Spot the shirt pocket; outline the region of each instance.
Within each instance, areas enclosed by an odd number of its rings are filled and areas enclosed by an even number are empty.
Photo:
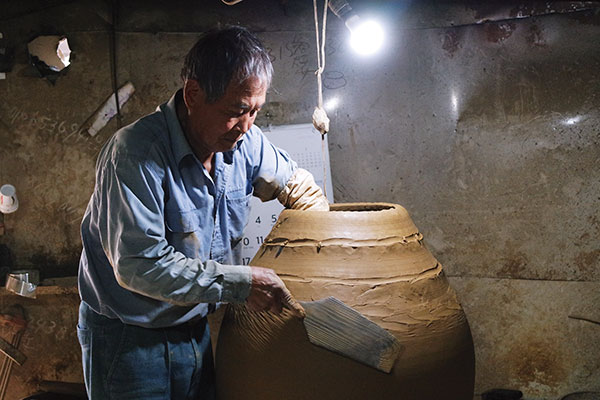
[[[247,225],[250,213],[249,207],[252,193],[246,194],[246,190],[234,190],[236,191],[227,192],[225,197],[227,210],[228,222],[228,231],[232,247],[233,247],[242,239],[246,225]]]
[[[202,258],[201,226],[203,227],[201,210],[192,210],[188,211],[174,210],[167,210],[165,214],[166,234],[166,238],[169,244],[173,246],[176,250],[191,258]]]

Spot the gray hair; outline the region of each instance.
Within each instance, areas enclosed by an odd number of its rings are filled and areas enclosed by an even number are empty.
[[[256,36],[243,27],[237,26],[229,26],[224,28],[212,30],[205,33],[188,52],[181,73],[181,77],[184,82],[189,79],[196,80],[204,91],[207,103],[213,103],[223,96],[229,84],[240,84],[250,77],[256,77],[268,88],[271,82],[273,71],[272,63],[266,50]]]

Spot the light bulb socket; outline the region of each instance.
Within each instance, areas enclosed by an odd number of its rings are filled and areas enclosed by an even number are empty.
[[[330,9],[336,16],[340,18],[346,23],[352,17],[357,15],[349,4],[346,0],[330,0],[328,4]]]
[[[345,24],[348,29],[352,32],[355,32],[356,28],[360,25],[361,21],[361,20],[357,14],[354,14],[345,20]]]

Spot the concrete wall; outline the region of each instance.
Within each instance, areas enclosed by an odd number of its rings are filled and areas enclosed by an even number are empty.
[[[356,2],[355,9],[382,17],[391,33],[386,51],[370,59],[353,56],[346,43],[347,31],[331,13],[329,19],[324,97],[340,99],[338,108],[330,112],[329,148],[336,201],[388,201],[404,205],[424,234],[427,245],[445,267],[471,322],[477,354],[477,393],[496,387],[522,389],[528,398],[553,399],[578,390],[600,391],[600,326],[592,321],[600,321],[600,16],[594,2],[535,9],[514,3],[510,6],[475,6],[470,2],[436,5],[431,2]],[[98,150],[118,125],[115,119],[93,139],[78,129],[111,93],[110,23],[112,15],[108,2],[26,1],[0,5],[0,26],[5,44],[16,49],[16,64],[5,80],[0,80],[0,182],[16,185],[22,208],[4,217],[5,233],[0,239],[0,268],[36,267],[48,278],[75,274],[80,249],[78,225],[92,189],[94,160]],[[123,124],[129,123],[166,101],[178,87],[182,57],[202,31],[218,23],[240,23],[257,32],[271,51],[276,75],[258,125],[308,123],[316,102],[316,55],[311,2],[247,0],[232,8],[215,1],[197,2],[126,1],[117,8],[116,56],[118,85],[131,80],[137,92],[123,108]],[[66,34],[74,52],[73,63],[53,86],[43,79],[28,76],[26,43],[37,34]],[[62,374],[49,362],[31,363],[23,367],[38,379],[78,380],[71,369]],[[30,380],[12,393],[12,399],[33,391],[35,380]],[[73,334],[56,343],[67,346],[73,354],[78,351]],[[74,313],[58,307],[61,295],[55,295],[56,311]],[[70,329],[75,317],[63,319]],[[69,354],[66,359],[76,363],[77,355]]]

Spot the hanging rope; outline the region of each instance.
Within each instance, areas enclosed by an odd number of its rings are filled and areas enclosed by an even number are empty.
[[[325,66],[325,47],[326,23],[328,0],[325,0],[324,5],[323,19],[322,38],[320,42],[318,20],[317,1],[313,0],[314,12],[315,28],[316,40],[317,56],[318,68],[316,72],[318,85],[318,107],[322,108],[323,104],[322,89],[322,84],[321,75],[324,70]]]
[[[315,73],[317,78],[318,94],[318,103],[313,113],[312,119],[314,127],[321,133],[322,143],[323,186],[323,191],[326,198],[327,196],[326,186],[327,172],[327,161],[325,156],[326,152],[325,143],[325,136],[329,130],[329,119],[323,106],[322,83],[322,76],[325,66],[325,54],[326,28],[328,5],[328,0],[324,1],[322,30],[321,39],[319,35],[318,12],[317,7],[317,1],[313,0],[316,39],[317,57],[318,68]]]
[[[324,1],[322,32],[321,39],[319,36],[319,29],[317,5],[317,1],[313,0],[317,53],[318,68],[315,73],[317,77],[318,95],[318,103],[313,114],[313,124],[318,131],[321,132],[323,139],[325,134],[329,131],[329,119],[323,107],[322,82],[322,76],[325,66],[325,53],[326,31],[326,25],[328,0]]]

